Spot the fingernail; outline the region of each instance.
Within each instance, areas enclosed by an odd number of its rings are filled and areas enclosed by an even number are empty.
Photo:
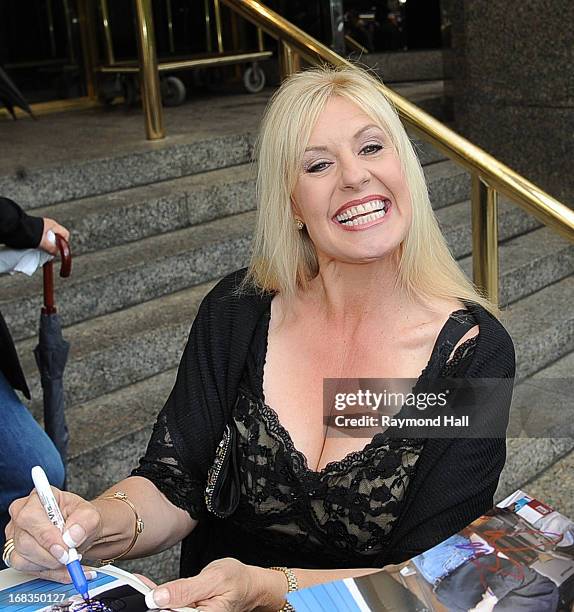
[[[148,592],[145,597],[145,602],[148,608],[152,609],[166,606],[169,603],[170,595],[168,590],[164,588],[161,588]]]
[[[62,537],[67,546],[75,548],[80,544],[81,544],[85,537],[85,530],[79,524],[74,524],[66,531],[64,533]]]
[[[87,580],[95,580],[97,577],[97,572],[92,570],[88,571],[86,571],[84,572]]]
[[[68,554],[63,547],[57,544],[55,544],[50,547],[50,552],[61,564],[65,565],[68,561]]]

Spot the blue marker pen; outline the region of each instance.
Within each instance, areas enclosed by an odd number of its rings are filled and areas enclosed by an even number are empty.
[[[36,491],[45,510],[51,522],[63,533],[65,523],[44,470],[39,466],[34,466],[31,472]],[[87,601],[89,599],[88,584],[80,563],[77,552],[75,548],[69,548],[68,555],[68,561],[66,565],[71,578],[74,585],[79,594]]]

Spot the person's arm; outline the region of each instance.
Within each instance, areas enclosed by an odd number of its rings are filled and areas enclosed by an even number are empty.
[[[118,500],[97,499],[90,503],[74,494],[53,489],[66,523],[66,528],[63,535],[50,521],[35,492],[12,503],[9,509],[11,520],[6,529],[6,537],[14,539],[15,549],[10,556],[10,565],[15,569],[50,579],[67,582],[70,578],[62,564],[66,562],[67,548],[75,544],[87,559],[114,558],[122,554],[132,541],[135,529],[135,514],[126,503]],[[166,549],[189,534],[197,523],[188,513],[170,503],[160,491],[150,481],[140,477],[129,477],[110,488],[106,494],[112,494],[117,491],[124,491],[144,522],[144,527],[128,557],[148,555]]]
[[[22,208],[10,199],[0,197],[0,243],[16,249],[40,248],[52,254],[57,254],[57,247],[49,241],[47,235],[50,230],[62,236],[65,240],[69,242],[69,231],[52,219],[32,216],[25,213]]]
[[[118,499],[103,499],[119,491],[126,493],[128,499],[134,506],[144,525],[144,529],[137,539],[135,544],[125,558],[135,558],[150,555],[167,549],[189,535],[198,522],[184,510],[174,505],[157,488],[152,482],[142,477],[132,476],[116,484],[91,502],[97,509],[100,515],[101,527],[99,535],[85,551],[86,558],[92,559],[115,558],[125,551],[133,539],[136,523],[135,513],[128,504]]]
[[[244,564],[234,558],[225,558],[214,561],[208,565],[196,576],[177,580],[158,586],[146,598],[147,606],[155,608],[176,608],[186,606],[213,609],[214,602],[221,605],[221,609],[254,610],[261,612],[276,612],[284,606],[288,585],[286,575],[281,571]],[[326,582],[371,574],[383,568],[362,568],[327,570],[292,569],[300,589]]]
[[[21,249],[38,247],[42,239],[44,228],[44,223],[42,217],[34,217],[26,214],[21,207],[11,200],[6,198],[0,198],[0,242],[12,248]]]

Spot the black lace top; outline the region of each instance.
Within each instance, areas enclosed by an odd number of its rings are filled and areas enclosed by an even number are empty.
[[[281,424],[275,411],[264,403],[262,383],[270,315],[269,309],[262,318],[253,337],[233,413],[232,424],[238,433],[239,465],[241,480],[241,498],[236,512],[228,519],[245,533],[256,534],[259,541],[288,543],[304,557],[330,550],[346,555],[372,555],[379,553],[400,512],[402,501],[413,474],[424,442],[419,440],[397,439],[378,434],[361,450],[349,454],[341,460],[331,462],[318,472],[309,469],[305,456],[296,449],[288,432]],[[200,520],[208,515],[204,495],[206,483],[193,480],[182,466],[169,434],[165,414],[161,413],[156,423],[146,454],[132,474],[145,477],[154,482],[170,501]],[[436,368],[444,376],[456,375],[473,354],[476,337],[464,342],[447,363],[455,343],[449,333],[441,338],[435,346],[428,364],[418,380],[431,368]],[[468,329],[477,323],[467,310],[459,310],[449,315],[450,330],[457,321]]]

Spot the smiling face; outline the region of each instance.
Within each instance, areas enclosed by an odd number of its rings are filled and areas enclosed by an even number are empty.
[[[379,260],[395,252],[408,233],[412,215],[410,196],[400,161],[391,140],[381,128],[355,104],[340,96],[334,96],[327,103],[312,131],[292,197],[293,213],[303,220],[320,260],[335,260],[351,263],[367,263]]]

